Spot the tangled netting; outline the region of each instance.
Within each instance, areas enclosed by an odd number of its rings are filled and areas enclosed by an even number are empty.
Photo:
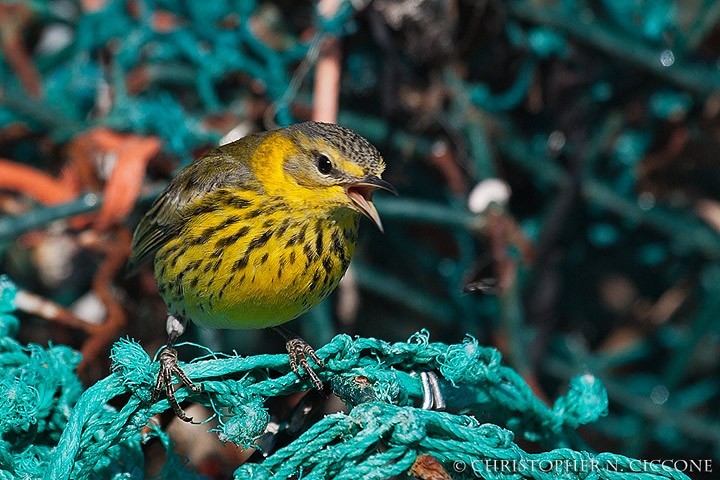
[[[272,33],[267,37],[258,36],[252,24],[254,15],[280,16],[280,10],[270,4],[262,8],[253,0],[202,2],[169,1],[141,2],[136,9],[128,8],[124,1],[109,1],[96,10],[83,11],[71,2],[32,1],[17,8],[28,17],[17,22],[38,18],[54,28],[54,41],[45,41],[36,69],[42,80],[41,90],[46,101],[30,98],[18,78],[6,62],[0,61],[0,77],[3,81],[4,94],[0,100],[0,126],[28,120],[33,129],[51,129],[55,138],[65,140],[89,128],[102,125],[120,130],[152,133],[162,139],[166,150],[185,156],[194,147],[216,143],[221,135],[209,128],[206,116],[226,110],[243,116],[247,114],[246,92],[237,91],[225,97],[218,95],[218,85],[230,75],[242,74],[255,80],[257,84],[276,105],[274,109],[281,124],[291,124],[290,103],[296,93],[288,68],[304,59],[310,49],[317,49],[321,38],[329,34],[343,34],[354,9],[349,1],[341,1],[336,13],[328,18],[319,15],[314,19],[318,31],[311,41],[301,42],[287,35],[272,43]],[[94,100],[110,83],[114,92],[113,107],[102,119],[90,118]],[[197,99],[194,108],[184,105],[172,90],[156,91],[158,85],[193,89]],[[117,43],[111,71],[107,72],[94,53],[118,39],[124,40]],[[158,27],[163,17],[169,23],[166,28]]]
[[[497,478],[632,479],[688,478],[677,470],[608,453],[596,454],[566,448],[576,427],[594,421],[607,411],[607,397],[601,381],[589,374],[572,379],[567,392],[550,408],[537,398],[515,371],[501,364],[501,356],[495,349],[482,347],[470,336],[459,344],[430,343],[427,332],[419,332],[406,343],[389,343],[376,339],[338,335],[318,352],[328,366],[321,375],[348,406],[349,412],[325,416],[289,444],[268,456],[262,463],[245,463],[235,471],[236,478],[276,479],[297,475],[304,479],[356,479],[385,478],[411,470],[425,453],[433,456],[453,478]],[[1,409],[0,478],[144,478],[143,444],[156,436],[166,446],[167,459],[162,478],[197,478],[173,452],[170,439],[150,418],[170,407],[165,400],[149,406],[150,389],[158,368],[137,342],[123,338],[113,347],[114,372],[84,392],[74,371],[80,359],[78,354],[66,346],[23,346],[13,339],[19,320],[11,314],[16,288],[5,276],[0,279],[0,403]],[[202,381],[206,391],[189,398],[214,410],[219,422],[216,432],[221,440],[248,448],[264,434],[271,418],[264,404],[268,398],[292,393],[307,388],[289,369],[286,355],[235,356],[220,358],[214,356],[187,364],[184,369],[193,379]],[[444,412],[417,408],[424,394],[417,372],[436,372],[447,404]],[[530,455],[515,443],[515,435],[555,448]],[[504,420],[505,426],[479,422],[471,413],[487,411]],[[120,411],[108,405],[109,400],[130,393],[129,399]],[[178,390],[179,399],[189,399],[187,389]],[[514,469],[502,468],[502,461],[513,462]]]

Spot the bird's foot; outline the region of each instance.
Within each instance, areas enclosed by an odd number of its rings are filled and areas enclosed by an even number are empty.
[[[197,393],[203,392],[202,385],[195,384],[180,367],[178,363],[178,355],[176,350],[170,346],[166,346],[159,355],[160,369],[156,382],[152,392],[151,403],[153,405],[164,391],[167,399],[175,414],[182,420],[188,422],[192,422],[192,417],[188,417],[177,401],[173,384],[173,374],[177,376],[183,384],[189,388],[192,392]]]
[[[314,349],[306,342],[298,336],[294,336],[286,340],[286,348],[289,355],[289,361],[291,369],[301,378],[304,377],[300,370],[300,366],[305,371],[306,375],[311,381],[315,389],[319,391],[323,391],[323,384],[318,375],[310,365],[308,359],[309,357],[319,367],[324,367],[325,365],[317,355]]]

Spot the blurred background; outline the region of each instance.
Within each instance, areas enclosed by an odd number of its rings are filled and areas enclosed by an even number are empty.
[[[384,177],[400,189],[400,197],[375,196],[386,234],[363,222],[360,245],[348,275],[332,298],[289,326],[317,348],[339,332],[399,341],[426,327],[434,341],[460,342],[466,333],[499,350],[541,398],[554,399],[572,376],[589,371],[604,380],[610,400],[609,416],[580,432],[591,448],[643,458],[720,459],[720,91],[720,2],[697,0],[361,0],[319,3],[290,1],[72,0],[5,2],[0,3],[0,268],[23,289],[20,342],[67,344],[83,352],[82,377],[88,386],[109,373],[109,345],[123,334],[139,340],[152,355],[165,341],[165,313],[150,268],[127,280],[124,269],[133,227],[174,172],[209,149],[247,134],[313,118],[334,120],[366,137],[380,150],[389,166]],[[184,337],[215,350],[249,354],[283,352],[281,340],[265,332],[199,330],[194,325]]]

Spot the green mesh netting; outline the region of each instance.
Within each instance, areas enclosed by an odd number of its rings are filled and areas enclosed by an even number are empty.
[[[305,479],[385,478],[406,473],[421,454],[430,454],[442,463],[453,478],[674,479],[688,478],[679,471],[609,453],[598,454],[564,448],[577,427],[595,420],[607,411],[607,396],[601,381],[589,374],[573,378],[566,394],[555,401],[552,409],[539,400],[516,372],[502,364],[498,350],[480,346],[471,336],[454,346],[430,341],[424,330],[402,344],[339,335],[317,352],[327,365],[321,376],[347,405],[350,412],[325,416],[287,446],[277,450],[260,463],[245,463],[235,471],[236,478],[277,479],[295,476]],[[170,407],[165,400],[149,406],[150,390],[159,367],[135,341],[121,338],[113,347],[114,373],[84,391],[75,373],[80,354],[64,346],[22,346],[13,337],[19,325],[12,313],[16,287],[6,276],[0,277],[0,397],[2,440],[0,444],[0,478],[144,478],[143,443],[157,436],[168,450],[162,478],[196,478],[173,452],[170,439],[150,418]],[[184,366],[191,378],[204,382],[205,391],[190,398],[213,409],[219,421],[216,431],[221,440],[249,448],[266,430],[270,417],[264,403],[269,398],[307,389],[289,369],[286,355],[262,355],[250,357],[233,356],[199,360]],[[436,371],[447,403],[445,412],[417,408],[424,394],[417,372]],[[538,453],[528,453],[515,443],[515,437],[557,447]],[[487,410],[506,419],[505,426],[482,424],[473,415]],[[119,411],[107,402],[130,392],[130,398]],[[188,399],[187,389],[178,390],[178,399]],[[504,461],[511,462],[514,468],[502,468]]]

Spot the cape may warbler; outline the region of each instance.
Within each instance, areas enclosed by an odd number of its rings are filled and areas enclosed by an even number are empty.
[[[308,357],[321,367],[321,362],[309,345],[279,326],[313,308],[336,287],[348,266],[356,244],[360,214],[366,215],[382,230],[380,219],[371,199],[372,192],[379,188],[395,193],[395,188],[380,178],[385,166],[380,154],[368,141],[346,128],[331,124],[307,122],[282,129],[251,135],[216,149],[184,168],[159,196],[138,226],[133,239],[133,252],[130,259],[131,268],[155,253],[154,271],[160,293],[168,308],[168,345],[160,355],[161,369],[153,394],[153,401],[164,390],[177,415],[189,421],[175,399],[172,384],[173,373],[195,392],[201,391],[178,366],[176,353],[172,346],[190,319],[202,327],[244,329],[275,327],[285,337],[291,367],[297,374],[301,365],[317,389],[323,385],[308,363]]]

